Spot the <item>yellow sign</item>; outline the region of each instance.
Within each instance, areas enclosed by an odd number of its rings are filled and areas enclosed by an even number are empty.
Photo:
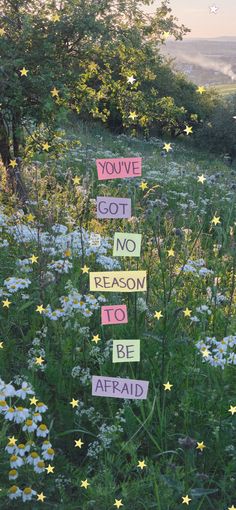
[[[107,271],[107,272],[89,272],[90,282],[90,291],[111,292],[145,292],[147,289],[147,271],[116,271],[112,272]]]

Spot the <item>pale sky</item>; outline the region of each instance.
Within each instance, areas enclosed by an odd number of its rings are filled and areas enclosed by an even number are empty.
[[[236,36],[236,0],[170,0],[170,5],[175,16],[179,18],[179,21],[192,30],[188,37],[203,37]],[[152,6],[150,6],[148,10],[152,12],[156,7],[160,6],[161,2],[160,0],[155,0]],[[218,12],[215,14],[210,14],[210,6],[215,6],[219,8]]]

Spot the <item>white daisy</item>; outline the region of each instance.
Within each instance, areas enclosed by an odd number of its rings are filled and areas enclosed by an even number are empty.
[[[8,410],[9,408],[7,402],[4,400],[0,400],[0,413],[2,413]]]
[[[10,465],[11,469],[18,468],[16,467],[21,467],[24,463],[21,457],[20,457],[16,455],[12,455],[10,458]]]
[[[32,415],[33,420],[35,423],[40,422],[42,421],[42,417],[40,413],[38,412],[33,413],[33,417]]]
[[[49,431],[47,428],[48,427],[44,424],[40,424],[36,432],[36,435],[39,437],[46,437],[48,435]]]
[[[41,473],[45,471],[45,465],[44,461],[41,460],[37,462],[34,466],[34,471],[38,473]]]
[[[20,443],[20,444],[16,446],[16,454],[22,457],[24,457],[25,454],[27,450],[26,449],[26,445],[22,443]]]
[[[6,412],[5,415],[5,419],[11,421],[13,421],[14,420],[15,410],[13,407],[9,407]]]
[[[47,450],[48,448],[52,448],[52,445],[50,441],[48,440],[44,440],[41,447],[43,451],[44,450]]]
[[[54,456],[55,456],[55,452],[53,448],[49,447],[51,448],[49,448],[45,450],[44,449],[42,455],[45,460],[53,460]]]
[[[17,479],[18,475],[18,473],[16,469],[11,469],[13,470],[10,470],[8,474],[9,476],[9,480],[13,480]]]
[[[35,408],[36,411],[42,413],[46,412],[48,408],[43,402],[38,402]]]
[[[34,393],[32,389],[28,383],[24,381],[22,384],[21,388],[16,391],[16,396],[19,397],[24,400],[25,399],[27,395],[34,395]]]
[[[26,408],[24,408],[20,406],[18,408],[17,406],[15,410],[14,421],[17,423],[21,423],[25,421],[28,418],[29,414],[29,410]]]
[[[8,491],[8,497],[11,499],[18,499],[16,498],[21,497],[22,491],[18,488],[20,487],[18,487],[14,485],[15,486],[10,487],[10,489]]]
[[[27,419],[25,422],[25,423],[22,429],[23,431],[32,432],[37,428],[37,426],[35,422],[34,423],[32,419]]]
[[[22,496],[23,502],[31,500],[34,495],[36,495],[36,491],[32,490],[30,487],[26,487],[23,491]]]
[[[33,465],[37,464],[37,463],[40,459],[39,454],[36,452],[34,451],[30,453],[27,458],[27,463]]]

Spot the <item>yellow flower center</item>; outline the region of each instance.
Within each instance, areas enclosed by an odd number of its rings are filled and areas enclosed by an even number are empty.
[[[38,452],[32,452],[31,455],[32,458],[36,458],[40,456],[36,453]]]
[[[54,451],[52,448],[49,448],[47,451],[48,454],[50,455],[54,455],[55,452]]]
[[[24,408],[20,406],[15,409],[20,412],[24,410]]]
[[[25,423],[27,427],[28,426],[30,426],[34,423],[33,422],[31,419],[27,419]]]
[[[7,404],[5,400],[1,400],[0,402],[0,406],[5,407]]]
[[[14,469],[9,471],[9,476],[15,476],[17,474],[17,470]]]
[[[45,465],[44,461],[39,461],[37,464],[38,467],[40,468],[44,468],[45,466]]]
[[[17,460],[17,456],[16,455],[12,455],[10,459],[11,462],[15,462]]]
[[[18,447],[20,449],[24,449],[25,447],[25,445],[23,444],[19,444]]]
[[[47,430],[47,428],[45,424],[41,424],[39,427],[40,430],[45,431]]]
[[[14,485],[15,486],[12,486],[9,490],[10,493],[16,493],[18,489],[18,487]]]
[[[23,492],[24,492],[24,494],[28,495],[32,493],[32,489],[28,487],[26,487]]]

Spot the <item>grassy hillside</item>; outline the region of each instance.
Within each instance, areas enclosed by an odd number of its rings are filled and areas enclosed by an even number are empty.
[[[55,510],[109,510],[116,508],[143,510],[182,510],[186,504],[192,510],[223,510],[235,504],[235,435],[236,431],[235,370],[236,358],[235,231],[236,219],[235,196],[235,171],[199,149],[193,149],[190,141],[171,143],[173,150],[163,155],[164,140],[154,139],[148,141],[113,135],[101,127],[81,124],[58,134],[57,147],[36,158],[30,155],[22,170],[28,200],[23,204],[1,192],[1,231],[0,270],[1,282],[0,329],[0,369],[1,373],[0,426],[1,477],[0,508],[6,510],[29,508],[33,510],[43,507],[38,495],[46,496],[45,505]],[[148,291],[139,293],[91,292],[89,288],[89,272],[138,270],[147,270]],[[148,399],[140,400],[91,396],[91,378],[93,374],[149,381]],[[114,158],[140,155],[143,159],[143,177],[123,180],[97,181],[95,158]],[[128,219],[98,220],[96,213],[96,196],[131,197],[132,217]],[[113,257],[114,232],[141,233],[141,257]],[[112,363],[113,339],[141,339],[141,362]],[[128,324],[101,326],[101,305],[105,304],[127,304]],[[91,233],[101,234],[101,246],[91,246]]]

